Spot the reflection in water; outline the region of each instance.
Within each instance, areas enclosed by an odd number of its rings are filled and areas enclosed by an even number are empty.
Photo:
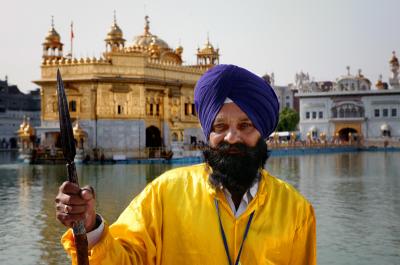
[[[312,202],[316,211],[317,219],[318,257],[319,264],[400,264],[400,184],[400,153],[353,153],[283,157],[271,157],[266,164],[272,174],[280,177],[293,185]],[[0,264],[71,264],[58,242],[65,228],[55,220],[54,201],[59,185],[66,180],[66,170],[64,165],[36,166],[9,163],[6,158],[7,165],[0,165],[0,240]],[[152,165],[86,165],[77,167],[80,185],[91,184],[97,192],[97,209],[108,222],[112,223],[135,196],[144,188],[146,184],[166,170],[174,166],[162,164]]]

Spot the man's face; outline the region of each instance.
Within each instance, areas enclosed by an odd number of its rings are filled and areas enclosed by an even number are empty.
[[[253,147],[257,144],[257,142],[260,138],[260,134],[246,114],[234,103],[228,103],[224,104],[220,111],[215,118],[209,138],[210,147],[214,148],[218,146],[218,144],[224,141],[230,144],[241,143],[245,144],[246,146]]]
[[[234,103],[228,103],[223,106],[215,119],[209,141],[211,146],[203,152],[206,163],[212,168],[212,172],[210,176],[210,182],[213,186],[218,187],[222,186],[227,188],[232,193],[242,194],[251,187],[251,186],[258,177],[259,171],[264,165],[268,157],[266,141],[263,141],[260,134],[246,114]]]

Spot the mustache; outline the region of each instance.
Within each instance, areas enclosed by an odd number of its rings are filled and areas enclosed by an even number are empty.
[[[237,143],[231,144],[227,142],[224,141],[220,143],[215,147],[210,147],[210,150],[213,151],[217,152],[221,155],[223,156],[232,155],[244,156],[248,153],[249,149],[250,148],[246,145],[242,143]]]

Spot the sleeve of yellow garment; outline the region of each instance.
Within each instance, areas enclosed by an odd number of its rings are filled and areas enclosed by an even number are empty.
[[[145,264],[153,265],[160,259],[161,251],[161,236],[162,210],[157,187],[151,183],[147,186],[143,192],[136,197],[124,211],[115,223],[109,227],[106,224],[101,240],[90,250],[89,257],[90,264],[117,264],[121,265],[136,264],[140,265]],[[76,264],[76,250],[74,244],[72,232],[70,230],[63,236],[62,241],[64,247],[72,259],[72,264]]]
[[[307,210],[306,220],[295,232],[291,259],[289,264],[304,265],[317,265],[316,256],[316,221],[314,212],[313,208],[310,204]]]

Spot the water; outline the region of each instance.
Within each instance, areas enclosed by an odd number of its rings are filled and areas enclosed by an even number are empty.
[[[360,153],[350,153],[285,157],[270,157],[267,167],[273,174],[287,181],[293,185],[312,202],[316,211],[317,221],[318,264],[370,264],[391,265],[400,264],[400,152],[387,153],[379,152],[364,152]],[[71,264],[59,243],[60,237],[66,229],[55,220],[54,200],[58,187],[65,179],[65,167],[61,165],[57,166],[39,165],[33,166],[11,163],[11,159],[2,154],[0,160],[6,163],[0,166],[0,264]],[[142,190],[148,181],[173,166],[164,165],[120,165],[78,166],[79,183],[90,183],[97,191],[98,210],[109,222],[113,222],[136,194]]]

